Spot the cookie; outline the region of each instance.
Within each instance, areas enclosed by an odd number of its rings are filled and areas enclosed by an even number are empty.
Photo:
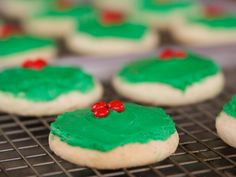
[[[173,35],[178,41],[189,45],[208,46],[217,45],[228,44],[236,42],[236,15],[224,11],[221,7],[213,6],[208,6],[203,8],[200,12],[190,15],[184,20],[176,20],[174,24],[174,29],[172,26],[172,31]]]
[[[67,41],[66,39],[68,48],[75,52],[90,55],[111,55],[124,54],[138,52],[146,51],[155,48],[158,42],[158,37],[155,32],[149,30],[146,26],[139,24],[131,22],[122,14],[118,12],[108,11],[104,11],[95,16],[94,15],[87,17],[83,18],[79,23],[77,28],[75,32],[68,36]]]
[[[0,68],[4,67],[8,67],[22,64],[25,60],[37,58],[42,58],[48,62],[51,62],[56,56],[57,52],[56,45],[53,40],[49,39],[46,39],[33,36],[25,35],[21,34],[15,35],[8,34],[8,30],[4,32],[3,37],[0,37]]]
[[[77,5],[75,6],[71,6],[64,8],[54,7],[37,15],[32,17],[25,20],[23,25],[25,30],[29,33],[41,36],[52,37],[64,37],[69,34],[73,31],[78,20],[82,17],[91,13],[93,13],[93,8],[87,5]]]
[[[37,1],[25,0],[2,0],[0,9],[3,14],[9,18],[17,19],[22,20],[26,18],[39,13],[45,10],[53,4],[53,3],[58,0],[41,0]]]
[[[176,20],[176,19],[183,18],[190,12],[196,11],[197,10],[199,5],[195,1],[189,0],[180,0],[182,1],[176,0],[137,0],[137,5],[136,10],[133,14],[133,19],[143,23],[151,26],[152,27],[160,29],[168,29],[172,23],[172,22]]]
[[[137,3],[137,0],[118,0],[120,1],[114,0],[108,0],[110,1],[104,0],[92,0],[93,5],[98,9],[102,10],[106,10],[117,11],[119,12],[131,14],[132,10],[133,12],[135,8]]]
[[[117,100],[113,100],[111,103],[99,102],[93,105],[92,108],[83,109],[72,112],[68,112],[58,117],[56,121],[51,124],[51,131],[49,137],[49,144],[50,148],[55,154],[68,161],[76,164],[101,169],[115,169],[139,166],[157,162],[162,160],[174,153],[178,145],[179,139],[174,123],[170,117],[165,113],[163,109],[154,107],[146,107],[129,103],[123,103]]]
[[[0,111],[26,116],[40,116],[53,115],[79,108],[86,107],[101,98],[102,94],[102,87],[100,83],[90,75],[79,68],[70,66],[61,66],[47,65],[46,61],[40,60],[33,61],[29,60],[24,63],[21,67],[13,67],[0,71]]]
[[[147,58],[137,61],[135,61],[125,66],[117,73],[113,79],[113,85],[118,93],[125,97],[138,102],[146,103],[155,105],[172,106],[186,105],[203,101],[214,97],[222,91],[224,84],[224,79],[219,67],[211,60],[207,58],[188,51],[179,50],[165,49],[157,56]]]
[[[226,104],[225,105],[222,112],[219,115],[216,120],[216,126],[217,132],[219,136],[224,142],[233,147],[236,148],[236,138],[235,134],[236,128],[236,95],[234,95],[230,101]]]

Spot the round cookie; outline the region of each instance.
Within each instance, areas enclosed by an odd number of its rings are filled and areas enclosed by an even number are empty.
[[[46,39],[27,35],[20,34],[18,35],[8,35],[1,38],[0,36],[0,68],[4,67],[8,67],[12,66],[19,65],[25,61],[25,60],[39,58],[43,58],[45,61],[50,62],[56,57],[57,52],[56,45],[54,41],[50,39]]]
[[[183,20],[183,19],[176,20],[171,29],[174,37],[179,41],[185,44],[204,46],[212,45],[216,45],[232,43],[236,42],[236,14],[231,14],[225,11],[219,7],[212,6],[208,6],[203,8],[200,12],[190,15]]]
[[[159,40],[155,32],[150,30],[143,25],[131,22],[122,14],[117,12],[105,11],[96,16],[92,15],[84,18],[79,22],[76,32],[67,37],[67,45],[72,51],[85,54],[98,55],[108,55],[125,54],[129,53],[146,51],[155,48]]]
[[[136,10],[133,14],[133,19],[135,20],[159,29],[168,29],[171,25],[176,19],[183,18],[190,12],[196,11],[199,7],[196,1],[188,0],[180,0],[182,1],[176,0],[137,0],[137,5]]]
[[[39,13],[45,10],[49,7],[52,6],[54,2],[59,0],[2,0],[1,3],[0,9],[3,14],[9,18],[18,19],[22,20],[26,18]]]
[[[200,102],[214,97],[222,91],[224,84],[224,79],[219,67],[214,62],[209,59],[188,51],[166,49],[158,56],[142,59],[144,60],[135,61],[125,66],[119,71],[113,79],[113,85],[117,92],[123,96],[135,101],[145,103],[156,105],[173,106],[185,105]]]
[[[236,128],[236,95],[234,95],[230,101],[224,106],[223,110],[219,115],[216,120],[216,126],[217,132],[219,136],[224,142],[233,147],[236,148],[236,138],[235,134]]]
[[[178,145],[179,139],[174,123],[170,117],[165,113],[163,109],[154,107],[146,107],[129,103],[123,103],[117,100],[113,100],[111,103],[100,102],[93,105],[92,110],[88,108],[65,113],[57,118],[55,122],[51,124],[51,131],[49,137],[49,145],[51,150],[60,157],[70,162],[80,165],[101,169],[114,169],[131,167],[145,165],[163,160],[175,152]]]
[[[27,116],[40,116],[53,115],[79,108],[86,107],[101,98],[102,94],[102,85],[90,75],[86,73],[80,68],[68,66],[60,66],[46,65],[45,61],[41,60],[37,60],[35,61],[27,61],[20,67],[16,67],[10,68],[0,71],[0,111]]]
[[[52,37],[63,37],[69,35],[75,29],[76,23],[82,17],[89,14],[93,13],[93,8],[87,5],[77,5],[75,6],[68,7],[63,9],[54,7],[37,15],[32,17],[25,20],[23,25],[25,30],[29,33],[41,36]]]

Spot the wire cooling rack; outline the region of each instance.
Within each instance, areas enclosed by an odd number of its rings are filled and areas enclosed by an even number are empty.
[[[110,177],[108,176],[151,177],[157,176],[180,177],[184,176],[197,177],[215,177],[220,176],[231,177],[236,176],[236,150],[230,147],[220,140],[215,131],[215,118],[222,108],[223,104],[229,100],[232,94],[236,93],[236,85],[233,81],[236,71],[226,71],[227,81],[227,85],[223,93],[215,99],[199,104],[191,106],[175,108],[166,108],[167,113],[172,115],[177,126],[180,137],[180,143],[176,152],[169,158],[161,162],[147,166],[132,168],[117,170],[99,170],[77,166],[61,159],[52,153],[49,148],[48,143],[49,126],[56,116],[40,118],[30,117],[18,117],[14,115],[0,114],[0,177],[10,176],[14,177],[35,176],[52,176],[56,177],[73,176],[83,177],[91,176]],[[118,97],[109,85],[105,85],[106,89],[106,99],[110,100]]]

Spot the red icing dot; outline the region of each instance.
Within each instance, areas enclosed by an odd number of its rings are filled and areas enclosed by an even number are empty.
[[[0,26],[0,37],[6,38],[10,36],[12,34],[16,34],[20,33],[20,31],[16,26],[7,24],[3,24],[5,25]]]
[[[160,55],[160,58],[165,60],[166,59],[172,58],[174,55],[174,51],[170,49],[166,49],[162,51]]]
[[[109,104],[108,102],[108,107],[113,110],[119,112],[123,112],[124,110],[124,105],[121,101],[117,100],[115,100],[111,101]]]
[[[103,118],[107,116],[109,113],[109,112],[108,108],[107,108],[103,107],[105,108],[100,108],[95,110],[94,112],[94,116],[99,118]]]
[[[107,24],[116,23],[121,23],[124,19],[124,14],[120,13],[122,12],[112,11],[103,11],[101,15],[102,21],[102,22]]]
[[[185,58],[186,57],[186,53],[183,51],[175,51],[175,57],[178,58]]]
[[[224,13],[224,11],[221,7],[213,5],[209,5],[205,7],[204,12],[205,16],[209,18],[218,17],[223,15]]]
[[[69,8],[72,7],[72,3],[70,1],[66,0],[57,0],[56,3],[56,7],[60,10],[64,10]]]
[[[91,108],[92,112],[94,112],[99,109],[104,108],[108,109],[107,103],[105,102],[98,102],[94,104],[93,103],[92,110]]]
[[[37,70],[41,69],[47,65],[47,62],[42,59],[38,59],[34,61],[33,60],[29,60],[25,61],[22,65],[22,67],[26,68],[39,69]]]

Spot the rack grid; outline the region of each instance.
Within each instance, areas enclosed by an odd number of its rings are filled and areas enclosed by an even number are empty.
[[[164,161],[146,166],[116,170],[98,170],[91,168],[81,167],[62,160],[51,152],[48,145],[48,138],[50,123],[55,120],[56,116],[44,117],[19,117],[14,115],[0,113],[0,177],[11,176],[11,177],[40,176],[52,176],[56,177],[73,176],[85,177],[89,176],[110,177],[116,176],[123,177],[153,177],[157,176],[164,177],[182,177],[186,176],[193,177],[215,177],[219,176],[232,177],[236,176],[236,149],[228,146],[218,137],[215,128],[215,118],[222,108],[223,104],[227,102],[236,91],[235,79],[236,71],[230,70],[225,71],[227,80],[226,87],[223,93],[215,99],[195,105],[183,107],[169,108],[165,109],[173,118],[176,124],[180,137],[180,143],[176,152],[170,157]],[[116,98],[121,99],[108,84],[105,84],[106,90],[105,99],[110,100]]]

